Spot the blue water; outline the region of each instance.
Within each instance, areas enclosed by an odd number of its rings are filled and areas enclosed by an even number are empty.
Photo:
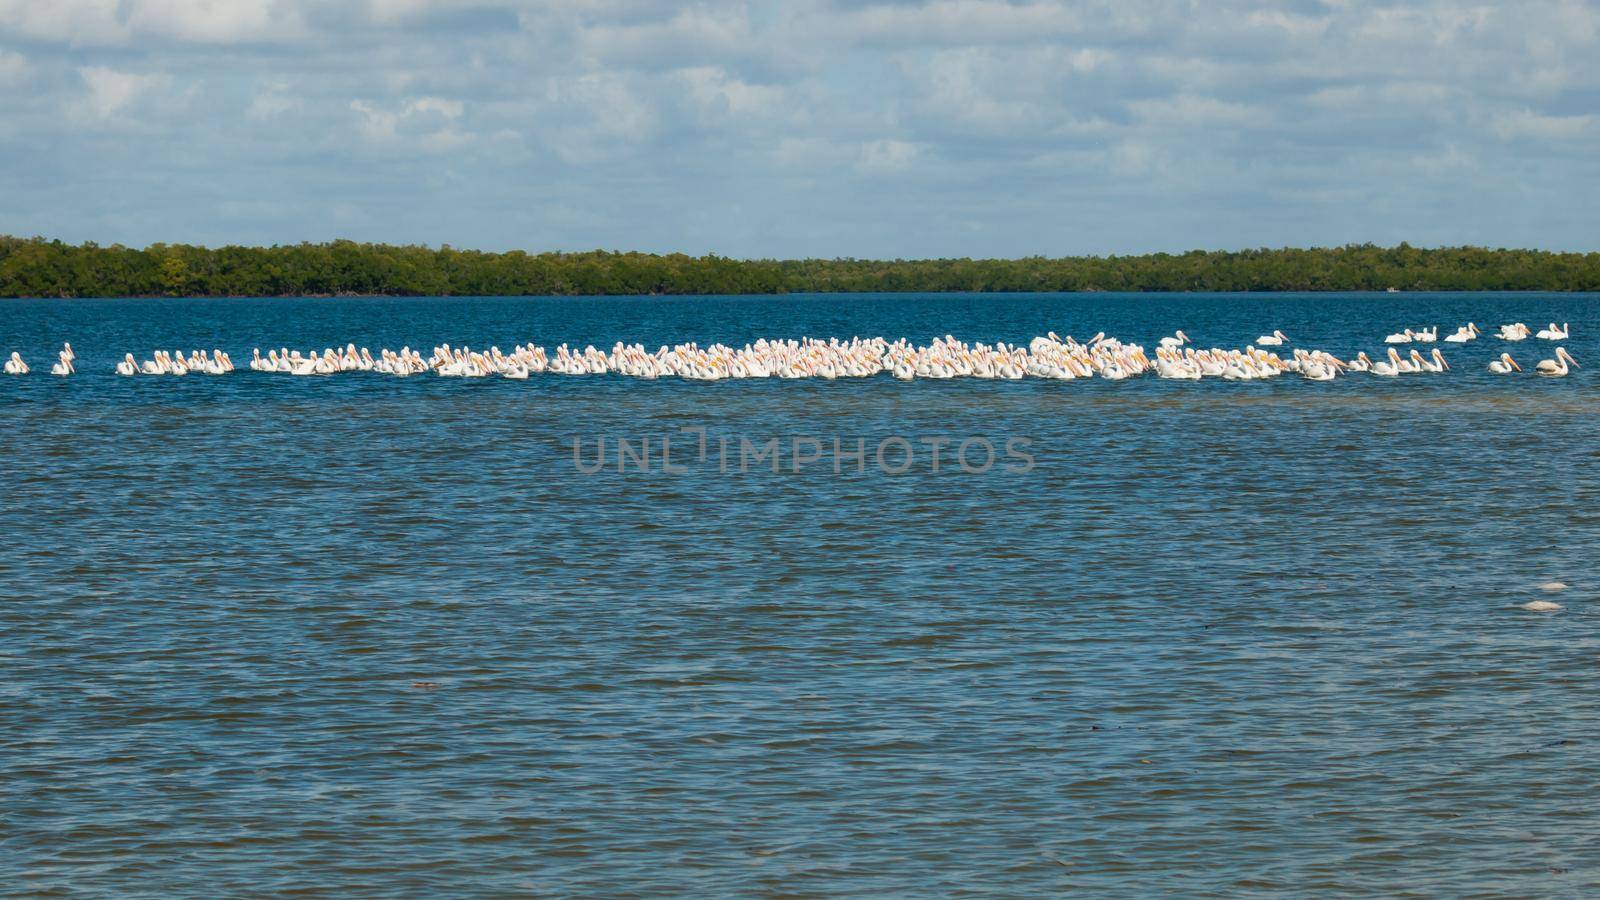
[[[871,296],[749,298],[0,301],[0,356],[19,349],[39,371],[71,340],[84,374],[0,379],[0,589],[0,884],[17,893],[690,894],[1382,893],[1585,896],[1600,887],[1592,792],[1600,775],[1600,577],[1600,298],[1591,295]],[[221,346],[242,365],[256,347],[496,345],[870,335],[1022,341],[1048,330],[1146,342],[1182,328],[1201,345],[1239,346],[1277,327],[1303,346],[1372,353],[1391,330],[1471,321],[1490,331],[1501,322],[1571,322],[1579,369],[1566,379],[1488,376],[1484,363],[1507,348],[1530,370],[1550,343],[1444,345],[1450,375],[1240,383],[841,380],[696,383],[540,376],[526,382],[365,375],[114,378],[122,353]],[[1026,440],[1032,469],[932,467],[926,439]],[[599,443],[665,437],[684,471],[580,471]],[[920,450],[904,475],[831,457],[831,441],[871,448],[898,436]],[[780,440],[780,469],[698,460],[697,430],[713,447]],[[794,438],[813,437],[830,453],[792,472]],[[1566,609],[1542,615],[1518,607],[1546,596]]]

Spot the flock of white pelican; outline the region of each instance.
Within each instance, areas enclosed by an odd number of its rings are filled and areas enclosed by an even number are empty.
[[[409,347],[372,353],[353,344],[304,354],[285,348],[253,351],[249,371],[297,376],[323,376],[349,372],[370,372],[402,377],[430,373],[445,377],[526,379],[535,374],[584,375],[614,374],[644,379],[673,378],[700,381],[755,378],[861,378],[886,373],[899,380],[963,378],[1067,380],[1096,377],[1114,381],[1152,373],[1163,379],[1254,380],[1292,373],[1312,381],[1329,381],[1349,372],[1385,377],[1451,370],[1439,348],[1425,354],[1414,348],[1404,355],[1394,345],[1436,342],[1439,329],[1424,327],[1387,335],[1388,350],[1375,360],[1362,351],[1347,360],[1322,350],[1296,348],[1286,355],[1264,349],[1291,343],[1281,330],[1261,336],[1243,349],[1196,348],[1182,330],[1160,340],[1152,358],[1142,346],[1099,334],[1084,342],[1050,332],[1026,345],[968,343],[947,335],[924,346],[881,338],[761,340],[742,346],[682,344],[649,352],[643,345],[618,343],[608,352],[589,345],[578,351],[563,343],[551,354],[533,344],[515,346],[508,354],[495,347],[482,351],[439,345],[427,356]],[[231,356],[221,349],[154,353],[142,362],[129,352],[114,368],[119,376],[225,375],[236,371]],[[1535,374],[1560,377],[1579,364],[1564,347],[1557,346],[1551,358],[1537,362]],[[76,374],[76,353],[65,343],[50,374],[61,376]],[[1494,375],[1524,371],[1509,353],[1502,353],[1487,366]],[[1531,332],[1525,324],[1502,325],[1495,337],[1508,341],[1524,341]],[[1479,338],[1479,329],[1469,322],[1442,340],[1460,344]],[[12,352],[2,368],[6,375],[26,375],[31,371],[18,353]],[[1551,324],[1534,336],[1546,340],[1566,340],[1569,326]]]

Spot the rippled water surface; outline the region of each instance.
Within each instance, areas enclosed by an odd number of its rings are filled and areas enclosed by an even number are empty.
[[[1600,548],[1600,299],[1589,295],[1408,295],[1390,296],[862,296],[782,298],[0,301],[0,355],[20,349],[40,372],[68,339],[84,374],[0,379],[0,490],[7,527],[0,553],[0,880],[9,890],[161,895],[296,891],[365,895],[508,893],[839,894],[1344,892],[1583,896],[1600,888],[1594,795],[1600,763],[1600,646],[1594,609]],[[1245,383],[840,380],[697,383],[538,376],[527,382],[368,375],[114,378],[122,352],[221,346],[242,363],[254,347],[647,343],[812,335],[1025,340],[1050,329],[1084,338],[1101,330],[1148,345],[1179,327],[1204,346],[1235,347],[1278,327],[1302,346],[1375,351],[1390,330],[1570,321],[1580,369],[1564,380],[1487,375],[1500,340],[1446,346],[1450,375]],[[683,473],[578,470],[571,441],[659,441],[668,435]],[[1028,440],[1032,470],[933,468],[924,439]],[[899,435],[923,450],[902,475],[830,454]],[[780,440],[782,471],[697,458],[699,427],[710,447]],[[795,437],[817,437],[824,457],[791,472]],[[1509,348],[1529,370],[1553,345],[1532,339]],[[1566,609],[1541,615],[1519,605],[1548,596]]]

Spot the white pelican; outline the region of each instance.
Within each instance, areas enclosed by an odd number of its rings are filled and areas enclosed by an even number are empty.
[[[1458,343],[1463,343],[1476,339],[1479,333],[1477,328],[1474,323],[1470,322],[1465,326],[1458,328],[1456,332],[1444,338],[1445,342]]]
[[[1437,339],[1437,325],[1430,328],[1426,327],[1413,333],[1413,340],[1425,343],[1434,343]]]
[[[1563,605],[1547,600],[1534,600],[1522,605],[1522,609],[1535,612],[1554,612],[1563,609]]]
[[[1384,341],[1385,344],[1407,344],[1412,342],[1415,337],[1415,333],[1409,328],[1399,333],[1394,333],[1387,336]]]
[[[1488,364],[1488,369],[1491,373],[1498,374],[1508,374],[1514,371],[1521,372],[1520,367],[1508,353],[1502,353],[1500,357]]]
[[[1315,381],[1330,381],[1336,379],[1338,368],[1338,361],[1330,357],[1325,358],[1309,360],[1301,366],[1301,372],[1302,378]]]
[[[1174,336],[1162,338],[1158,343],[1162,347],[1172,349],[1180,347],[1190,341],[1183,331],[1180,329],[1175,331]]]
[[[1419,371],[1425,371],[1433,373],[1441,373],[1450,369],[1439,349],[1435,348],[1427,358],[1422,357],[1417,351],[1413,350],[1413,361],[1418,367]]]
[[[1510,341],[1520,341],[1525,339],[1529,336],[1530,332],[1527,326],[1522,323],[1514,323],[1502,325],[1497,335],[1500,339]]]
[[[1568,339],[1570,332],[1569,326],[1565,323],[1559,328],[1553,323],[1549,323],[1548,327],[1540,331],[1536,334],[1536,338],[1547,340],[1564,340]]]
[[[1262,346],[1280,346],[1289,339],[1279,330],[1275,330],[1271,335],[1264,335],[1257,338],[1255,343]]]
[[[120,376],[135,376],[138,372],[138,366],[132,354],[125,354],[124,360],[118,363],[116,367],[116,373]]]
[[[1384,377],[1396,377],[1401,373],[1402,369],[1398,352],[1391,348],[1388,352],[1388,358],[1372,364],[1370,370],[1371,374]]]
[[[1557,347],[1554,353],[1555,359],[1541,360],[1536,367],[1536,373],[1541,376],[1560,377],[1568,374],[1568,362],[1574,367],[1578,367],[1577,363],[1564,347]]]
[[[69,376],[75,372],[72,360],[72,354],[69,347],[61,351],[58,357],[58,361],[51,369],[51,374],[57,376]]]
[[[13,375],[24,375],[28,374],[30,370],[17,352],[12,352],[3,369],[4,374]]]

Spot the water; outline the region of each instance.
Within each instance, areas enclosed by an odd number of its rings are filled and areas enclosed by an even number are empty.
[[[1450,375],[1259,383],[774,381],[705,383],[535,376],[530,382],[372,376],[119,379],[108,373],[123,352],[221,346],[242,363],[253,346],[646,342],[849,334],[1023,341],[1046,330],[1153,342],[1180,326],[1202,345],[1238,346],[1275,327],[1304,344],[1349,354],[1404,326],[1571,322],[1577,360],[1600,364],[1600,304],[1593,295],[1151,296],[786,296],[782,298],[6,301],[0,304],[0,351],[22,350],[37,374],[0,381],[0,495],[9,528],[0,552],[0,785],[0,883],[23,893],[637,893],[936,894],[1049,892],[1591,894],[1600,883],[1591,795],[1600,771],[1600,646],[1593,609],[1600,530],[1596,368],[1561,379],[1490,377],[1483,365],[1508,347],[1529,370],[1550,343],[1444,345]],[[932,469],[925,451],[902,476],[830,462],[726,472],[695,457],[687,427],[755,444],[803,435],[872,447],[892,436],[1031,440],[1032,471]],[[570,442],[671,437],[686,473],[578,471]],[[40,374],[63,339],[78,349],[83,374],[65,381]],[[1552,578],[1569,584],[1554,615],[1520,610]]]

